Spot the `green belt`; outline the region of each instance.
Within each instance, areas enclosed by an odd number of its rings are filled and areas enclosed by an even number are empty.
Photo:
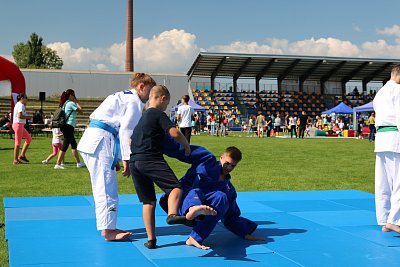
[[[384,127],[379,127],[377,131],[378,132],[383,132],[396,131],[397,133],[398,129],[396,126],[382,126]]]

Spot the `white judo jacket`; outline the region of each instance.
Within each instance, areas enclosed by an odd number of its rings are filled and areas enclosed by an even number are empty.
[[[90,119],[95,119],[103,122],[114,128],[118,131],[121,145],[121,154],[122,160],[129,160],[131,152],[130,147],[130,139],[134,129],[136,126],[142,114],[144,104],[140,99],[137,93],[134,89],[129,90],[125,90],[114,94],[107,97],[95,111],[90,115]],[[106,135],[110,135],[101,129],[95,128],[87,128],[78,145],[78,151],[89,154],[94,154],[99,143]]]
[[[398,130],[400,130],[400,84],[398,84],[392,80],[389,80],[377,93],[374,99],[373,104],[376,116],[375,119],[375,125],[378,129],[382,126],[397,126]],[[400,153],[400,131],[389,131],[387,132],[377,132],[375,139],[375,152],[391,152]]]

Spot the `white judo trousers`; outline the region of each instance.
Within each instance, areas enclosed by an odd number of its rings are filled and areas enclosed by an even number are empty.
[[[388,223],[396,225],[400,225],[400,153],[390,152],[376,152],[375,179],[375,194],[376,214],[378,225],[384,225]]]
[[[116,171],[111,169],[111,165],[114,158],[113,152],[114,148],[114,138],[112,134],[102,129],[88,128],[87,131],[90,131],[90,138],[98,142],[94,142],[96,146],[93,153],[80,152],[90,174],[95,206],[97,226],[97,230],[110,229],[116,229],[116,225],[118,212],[118,190],[117,175]]]

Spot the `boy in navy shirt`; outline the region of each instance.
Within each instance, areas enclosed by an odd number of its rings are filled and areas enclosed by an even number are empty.
[[[156,197],[154,183],[169,195],[168,202],[168,211],[167,224],[183,224],[190,225],[190,220],[193,220],[200,213],[210,214],[213,210],[206,206],[202,206],[183,216],[178,216],[178,207],[182,193],[182,188],[177,178],[163,157],[163,152],[164,136],[167,133],[184,147],[186,157],[190,155],[190,146],[183,134],[176,128],[164,112],[170,101],[170,94],[167,88],[161,85],[158,85],[151,88],[148,108],[141,118],[133,132],[131,147],[131,156],[129,165],[136,191],[140,200],[143,204],[143,218],[148,238],[145,246],[150,249],[156,248],[155,221],[155,215]]]

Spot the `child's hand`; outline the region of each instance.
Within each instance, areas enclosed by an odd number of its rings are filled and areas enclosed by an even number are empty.
[[[121,170],[121,167],[118,161],[116,164],[116,170],[117,172]]]
[[[267,240],[263,237],[260,237],[254,236],[248,234],[243,238],[250,241],[264,241]]]
[[[122,163],[123,161],[123,168],[122,175],[124,176],[128,176],[126,177],[130,176],[130,172],[129,165],[127,160],[123,160]]]

